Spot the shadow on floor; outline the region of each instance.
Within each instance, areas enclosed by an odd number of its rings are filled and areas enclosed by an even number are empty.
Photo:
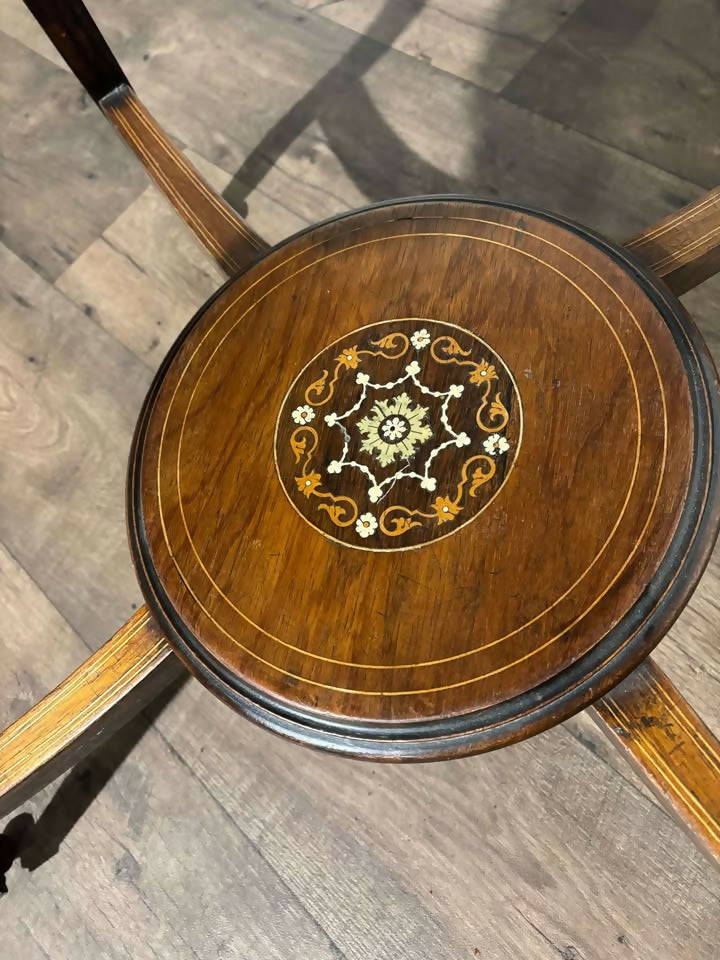
[[[503,154],[503,129],[492,129],[486,116],[489,91],[476,87],[476,108],[472,121],[476,130],[475,144],[466,172],[461,178],[423,158],[399,136],[376,107],[362,80],[427,5],[427,0],[386,0],[374,19],[334,66],[272,126],[255,146],[223,192],[224,198],[243,216],[247,216],[247,198],[311,122],[318,122],[331,150],[355,186],[372,202],[413,195],[453,194],[497,196],[502,188],[490,180],[493,157]],[[628,45],[650,20],[658,0],[639,0],[623,15],[622,46]],[[604,170],[598,169],[587,172],[582,208],[571,213],[591,224],[595,202],[602,202]],[[605,0],[584,0],[569,15],[557,34],[567,29],[573,17],[592,19],[605,16]],[[481,54],[485,64],[502,55],[493,40],[494,32],[488,24],[488,41]],[[524,0],[506,0],[497,17],[523,4]],[[596,166],[606,163],[598,153]],[[542,56],[542,44],[535,56]]]
[[[62,843],[133,749],[190,677],[184,675],[179,677],[148,707],[137,717],[104,742],[97,752],[79,763],[65,778],[50,801],[37,820],[28,812],[20,813],[11,820],[0,835],[0,895],[8,892],[6,875],[17,860],[23,868],[33,872],[57,854]]]

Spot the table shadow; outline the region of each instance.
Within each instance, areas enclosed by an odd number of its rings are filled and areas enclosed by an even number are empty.
[[[21,868],[33,871],[42,866],[58,853],[62,844],[104,787],[190,677],[181,675],[166,688],[149,707],[105,741],[97,751],[79,763],[63,780],[50,801],[36,820],[30,812],[20,813],[8,822],[0,836],[0,895],[8,893],[7,874],[14,863],[19,861]]]

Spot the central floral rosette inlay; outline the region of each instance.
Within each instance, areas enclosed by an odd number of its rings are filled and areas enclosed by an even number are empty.
[[[433,433],[427,422],[428,408],[413,403],[405,392],[387,401],[377,400],[374,404],[371,415],[363,417],[355,426],[363,438],[360,449],[375,456],[381,467],[386,467],[395,460],[412,457],[420,444],[432,437]]]
[[[286,441],[298,471],[292,476],[300,505],[315,506],[318,521],[342,534],[342,542],[353,546],[353,539],[386,547],[402,538],[414,545],[437,538],[439,529],[472,518],[483,505],[477,491],[492,482],[512,445],[506,434],[510,418],[506,400],[514,396],[512,381],[502,364],[474,334],[434,321],[404,333],[410,321],[391,321],[373,336],[369,327],[352,341],[348,338],[318,376],[303,385],[301,376],[289,393],[284,406],[291,429]],[[288,403],[295,394],[302,401],[295,406]]]

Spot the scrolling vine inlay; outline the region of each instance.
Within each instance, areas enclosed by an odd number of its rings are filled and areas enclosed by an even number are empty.
[[[464,328],[438,320],[408,318],[386,321],[355,330],[316,355],[294,381],[283,402],[276,425],[275,452],[279,477],[290,502],[313,527],[347,546],[373,550],[393,550],[419,547],[454,532],[478,516],[497,494],[512,470],[522,438],[522,410],[516,383],[504,362],[480,337]]]

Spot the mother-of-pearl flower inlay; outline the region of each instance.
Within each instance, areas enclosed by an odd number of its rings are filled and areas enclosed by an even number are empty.
[[[410,338],[410,342],[416,350],[421,350],[428,346],[431,341],[431,337],[426,328],[422,329],[414,332]]]
[[[297,407],[291,414],[293,421],[298,424],[309,423],[315,419],[315,412],[310,405],[305,404]]]

